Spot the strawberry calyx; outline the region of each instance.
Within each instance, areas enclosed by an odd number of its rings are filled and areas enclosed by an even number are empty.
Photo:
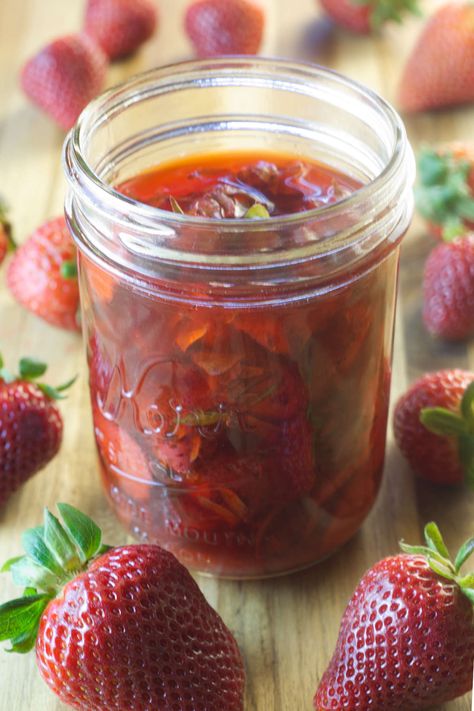
[[[401,23],[403,19],[403,15],[407,12],[420,16],[421,12],[418,0],[352,0],[354,5],[367,6],[371,7],[371,14],[370,21],[373,29],[377,30],[381,28],[386,22],[391,21]]]
[[[54,400],[63,399],[67,396],[62,394],[73,385],[78,376],[75,376],[65,383],[55,387],[45,383],[37,382],[37,378],[41,377],[47,370],[47,364],[32,358],[25,357],[20,359],[18,369],[18,374],[12,374],[9,370],[4,367],[4,360],[0,353],[0,382],[11,383],[18,381],[34,383],[47,397]]]
[[[14,251],[17,246],[13,238],[12,230],[12,226],[10,222],[7,217],[8,209],[6,204],[4,200],[0,197],[0,227],[3,231],[6,237],[7,245],[7,251]]]
[[[435,407],[423,408],[420,412],[420,420],[424,427],[436,435],[455,438],[457,442],[459,457],[464,473],[466,482],[474,487],[474,381],[466,388],[461,401],[459,411],[455,412],[443,407]]]
[[[62,519],[62,523],[45,507],[43,525],[26,530],[21,538],[26,555],[10,559],[1,567],[1,572],[11,572],[14,583],[24,587],[23,595],[0,606],[0,641],[10,641],[12,646],[6,651],[23,653],[28,652],[34,645],[41,616],[49,602],[58,595],[66,583],[88,568],[90,561],[106,552],[110,547],[103,544],[101,530],[90,518],[67,503],[58,503],[57,507]]]
[[[450,242],[470,230],[465,222],[474,222],[474,200],[469,183],[469,177],[472,167],[469,160],[455,156],[451,151],[436,151],[430,148],[425,148],[420,153],[418,160],[419,183],[415,190],[415,198],[417,207],[422,216],[433,224],[441,227],[443,240]]]
[[[403,552],[410,555],[421,555],[425,557],[430,568],[442,578],[456,583],[464,595],[474,604],[474,573],[461,574],[461,568],[474,551],[474,537],[467,540],[460,548],[453,562],[436,522],[429,522],[424,529],[424,535],[427,546],[413,546],[400,541],[400,546]]]

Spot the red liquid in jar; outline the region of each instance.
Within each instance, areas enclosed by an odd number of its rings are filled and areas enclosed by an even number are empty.
[[[301,568],[325,557],[355,533],[374,502],[383,468],[390,375],[389,368],[396,257],[388,256],[365,273],[354,274],[345,285],[311,299],[287,303],[250,309],[240,305],[203,307],[195,304],[161,299],[156,293],[144,294],[117,280],[82,256],[81,272],[94,422],[104,484],[109,500],[124,524],[141,540],[157,542],[171,550],[189,567],[232,577],[267,576]],[[338,201],[359,187],[355,181],[320,164],[282,155],[236,154],[198,156],[143,173],[118,186],[118,190],[135,199],[164,209],[217,218],[242,217],[253,204],[263,205],[271,216],[298,212]]]

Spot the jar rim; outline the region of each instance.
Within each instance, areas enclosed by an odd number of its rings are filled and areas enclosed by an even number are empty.
[[[268,71],[273,67],[278,74],[287,76],[290,81],[306,82],[306,93],[310,93],[308,81],[327,78],[341,91],[345,88],[356,92],[362,97],[370,101],[388,121],[393,133],[393,150],[383,169],[371,180],[334,203],[292,214],[271,216],[262,220],[239,218],[225,219],[225,232],[248,231],[250,224],[253,230],[283,229],[316,219],[331,217],[349,210],[374,194],[384,192],[386,186],[398,172],[404,159],[407,140],[403,122],[391,104],[366,86],[335,71],[310,62],[289,60],[269,57],[226,56],[209,60],[193,60],[169,64],[140,73],[107,90],[96,98],[84,109],[75,125],[66,137],[63,152],[63,160],[70,185],[75,190],[79,190],[97,205],[102,203],[106,213],[120,213],[127,207],[127,219],[138,223],[145,218],[148,229],[153,222],[159,224],[164,218],[169,225],[209,228],[223,227],[221,219],[180,214],[149,205],[124,194],[100,178],[84,156],[84,142],[96,124],[102,120],[107,105],[111,105],[109,111],[133,100],[131,94],[154,79],[179,80],[180,75],[199,74],[205,76],[207,72],[235,72],[239,69],[247,73],[254,67]]]

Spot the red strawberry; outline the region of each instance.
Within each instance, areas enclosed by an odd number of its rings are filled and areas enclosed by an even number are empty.
[[[427,328],[432,334],[448,340],[462,340],[474,335],[474,233],[470,233],[466,236],[458,238],[453,242],[441,244],[432,251],[425,265],[423,285],[423,319]]]
[[[450,2],[439,9],[426,24],[409,58],[402,75],[399,91],[399,104],[403,110],[411,112],[431,110],[474,101],[474,44],[472,40],[474,29],[474,5],[470,2]]]
[[[71,128],[84,108],[101,90],[105,81],[107,65],[106,55],[93,39],[84,34],[73,34],[55,40],[44,47],[25,64],[21,73],[21,85],[26,95],[64,129]]]
[[[148,0],[88,0],[86,8],[84,31],[97,42],[111,60],[130,55],[154,33],[157,23],[157,12],[153,3]]]
[[[15,298],[26,308],[53,325],[70,330],[79,330],[78,319],[79,295],[76,265],[76,251],[64,218],[59,217],[48,221],[35,230],[29,238],[16,252],[8,267],[7,278],[8,285]]]
[[[20,360],[18,376],[13,376],[3,368],[3,361],[0,355],[0,505],[4,504],[12,493],[50,461],[58,452],[62,438],[63,424],[61,415],[54,401],[65,388],[69,387],[70,383],[55,389],[49,386],[33,382],[47,370],[45,364],[26,358]]]
[[[5,203],[0,198],[0,265],[9,251],[13,250],[16,246],[13,240],[11,225],[7,218],[7,211]]]
[[[155,545],[131,545],[112,549],[101,544],[101,532],[91,520],[67,504],[58,504],[63,524],[46,509],[44,526],[28,530],[22,537],[27,555],[8,562],[4,568],[11,570],[15,583],[28,586],[24,596],[0,606],[0,640],[11,640],[13,651],[24,652],[36,645],[36,661],[42,677],[63,702],[74,708],[100,711],[161,710],[243,711],[244,672],[242,660],[236,641],[220,617],[209,605],[189,573],[172,555]]]
[[[474,483],[474,411],[472,407],[474,400],[474,373],[460,370],[445,370],[434,373],[428,373],[414,383],[408,391],[398,400],[394,414],[394,434],[399,447],[416,473],[423,478],[438,484],[460,484],[465,478]]]
[[[388,21],[400,22],[402,15],[405,11],[417,12],[416,3],[411,0],[369,0],[320,0],[321,4],[330,17],[338,24],[347,29],[356,33],[367,34],[373,30],[378,29]]]
[[[199,57],[210,57],[219,55],[244,54],[257,54],[261,44],[264,26],[264,14],[261,8],[249,0],[196,0],[188,7],[185,17],[185,29]]]
[[[362,578],[347,607],[342,620],[335,652],[316,692],[313,705],[317,711],[368,711],[421,711],[463,695],[472,688],[472,670],[474,658],[474,634],[473,611],[474,594],[473,575],[461,576],[460,569],[473,550],[474,539],[469,540],[460,550],[453,565],[436,524],[430,523],[425,528],[427,547],[400,545],[405,553],[387,558],[374,565]]]
[[[452,143],[437,149],[426,148],[420,152],[418,163],[419,183],[416,190],[416,202],[419,212],[427,219],[430,232],[437,238],[449,241],[474,229],[474,144],[464,143]]]

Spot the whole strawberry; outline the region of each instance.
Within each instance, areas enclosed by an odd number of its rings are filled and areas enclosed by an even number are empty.
[[[79,330],[78,314],[79,302],[79,294],[76,264],[76,250],[64,218],[60,217],[48,221],[36,229],[33,233],[16,251],[8,267],[7,276],[7,283],[13,295],[20,304],[51,324],[69,330]]]
[[[421,711],[463,695],[472,688],[472,670],[474,658],[474,630],[473,615],[474,587],[472,575],[462,576],[460,569],[474,549],[474,539],[470,539],[460,550],[453,564],[437,526],[432,522],[425,527],[426,546],[401,546],[404,553],[384,559],[372,567],[361,580],[344,613],[334,654],[316,692],[313,705],[317,711],[397,711]]]
[[[108,57],[112,60],[124,57],[131,54],[153,35],[157,24],[157,13],[155,5],[149,0],[87,0],[84,29],[86,33],[100,45]]]
[[[474,233],[472,232],[463,237],[459,237],[452,242],[440,244],[430,254],[425,265],[423,283],[423,319],[427,328],[432,334],[448,340],[460,340],[468,338],[474,335]]]
[[[429,232],[438,239],[449,241],[474,229],[474,144],[460,142],[446,145],[437,149],[427,148],[421,150],[418,159],[418,173],[419,179],[415,194],[418,211],[427,219]]]
[[[0,607],[0,640],[10,639],[13,651],[25,652],[35,646],[37,665],[44,680],[63,702],[74,708],[98,711],[220,711],[243,711],[244,672],[242,660],[236,641],[217,613],[210,607],[192,577],[173,555],[155,545],[131,545],[112,549],[101,544],[101,530],[86,516],[67,504],[58,504],[63,524],[46,509],[43,526],[25,531],[23,542],[27,555],[9,561],[4,568],[12,571],[14,582],[27,588],[22,598],[8,602]]]
[[[185,29],[199,57],[210,57],[220,55],[245,54],[256,54],[260,47],[262,39],[264,26],[264,14],[261,8],[251,0],[196,0],[188,7],[185,17]]]
[[[15,248],[15,244],[12,237],[12,232],[11,225],[7,218],[7,209],[5,204],[0,197],[0,264],[2,263],[7,253]]]
[[[82,110],[102,89],[105,81],[107,65],[106,55],[96,42],[85,34],[73,34],[55,40],[44,47],[25,64],[21,73],[21,86],[26,95],[64,129],[69,129],[73,126]]]
[[[339,25],[352,32],[363,34],[367,34],[382,27],[386,23],[390,21],[401,22],[403,14],[409,11],[414,13],[418,12],[416,0],[319,0],[322,6],[330,17]]]
[[[474,4],[466,2],[449,2],[437,10],[424,27],[403,71],[399,91],[399,104],[402,109],[409,112],[424,111],[467,103],[474,101],[474,44],[472,40],[474,23]]]
[[[49,462],[58,452],[62,438],[63,424],[61,415],[54,400],[62,397],[61,393],[72,384],[72,381],[58,388],[35,382],[48,369],[44,363],[26,358],[19,361],[19,375],[12,375],[4,368],[1,356],[0,357],[0,505],[4,504],[13,492]]]
[[[411,387],[397,402],[394,413],[394,432],[397,443],[416,474],[429,481],[439,484],[453,485],[461,483],[466,480],[474,485],[474,373],[460,370],[445,370],[425,375],[414,383]]]

